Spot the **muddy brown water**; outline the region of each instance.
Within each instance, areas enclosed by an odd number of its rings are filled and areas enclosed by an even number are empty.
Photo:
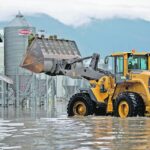
[[[97,116],[79,117],[75,117],[69,118],[67,117],[65,109],[61,107],[53,109],[35,108],[25,109],[15,109],[12,107],[8,107],[10,108],[0,109],[0,113],[1,117],[0,122],[0,149],[5,150],[20,150],[18,149],[27,150],[150,150],[150,118],[145,117],[145,118],[138,117],[132,118],[123,119],[112,117],[102,117]]]

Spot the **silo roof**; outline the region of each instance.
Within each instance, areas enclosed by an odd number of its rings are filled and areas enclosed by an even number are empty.
[[[25,27],[23,26],[27,27],[31,27],[30,23],[26,20],[24,16],[19,12],[13,20],[9,23],[7,27]]]

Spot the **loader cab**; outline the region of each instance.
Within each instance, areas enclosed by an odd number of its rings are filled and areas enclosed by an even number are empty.
[[[132,71],[133,71],[150,70],[150,53],[144,53],[146,52],[140,53],[138,53],[134,51],[133,53],[133,51],[129,53],[125,52],[119,53],[115,53],[109,56],[108,55],[105,59],[105,63],[108,63],[109,67],[110,65],[111,71],[114,75],[115,75],[116,79],[118,82],[122,80],[126,79],[127,75]],[[108,61],[108,56],[110,59],[112,60]]]

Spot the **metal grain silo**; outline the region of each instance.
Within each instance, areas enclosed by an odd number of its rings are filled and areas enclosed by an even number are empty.
[[[19,98],[18,93],[24,93],[28,91],[27,87],[30,87],[28,86],[32,73],[24,69],[21,68],[20,65],[22,58],[28,45],[28,35],[32,33],[34,34],[35,32],[35,27],[33,27],[28,23],[23,15],[19,12],[16,16],[4,29],[4,58],[5,74],[11,78],[12,80],[13,78],[14,83],[12,87],[14,91],[14,96]]]
[[[5,71],[6,75],[10,76],[15,75],[16,75],[16,71],[20,74],[27,74],[30,72],[28,72],[23,69],[19,67],[21,61],[24,53],[27,47],[28,43],[28,35],[31,33],[35,33],[35,28],[33,27],[29,24],[21,13],[18,13],[14,19],[10,22],[8,26],[4,28],[4,44],[5,42],[4,49],[4,57]]]

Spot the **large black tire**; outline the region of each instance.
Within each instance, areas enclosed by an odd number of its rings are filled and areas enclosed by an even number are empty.
[[[137,100],[138,98],[138,116],[144,116],[145,114],[145,106],[144,102],[142,98],[139,94],[135,93],[134,93],[136,97]]]
[[[124,118],[125,117],[143,116],[144,116],[145,110],[145,106],[143,101],[141,97],[141,96],[136,93],[130,92],[126,92],[119,94],[119,95],[116,100],[114,104],[114,114],[115,116]],[[121,108],[121,104],[123,107],[123,103],[125,103],[126,106],[127,104],[128,109],[129,107],[128,111],[125,112],[123,116],[123,114],[121,110],[120,112],[121,109],[118,108]],[[129,113],[126,113],[127,112]]]
[[[93,113],[93,103],[89,96],[86,94],[82,93],[78,93],[74,95],[70,98],[67,108],[67,112],[68,116],[72,116],[77,115],[83,116],[92,115]],[[80,104],[80,103],[83,104],[86,109],[84,113],[82,114],[83,113],[78,113],[78,111],[74,109],[76,108],[77,110],[76,106],[76,104],[78,108],[78,105],[77,104],[81,105]]]

